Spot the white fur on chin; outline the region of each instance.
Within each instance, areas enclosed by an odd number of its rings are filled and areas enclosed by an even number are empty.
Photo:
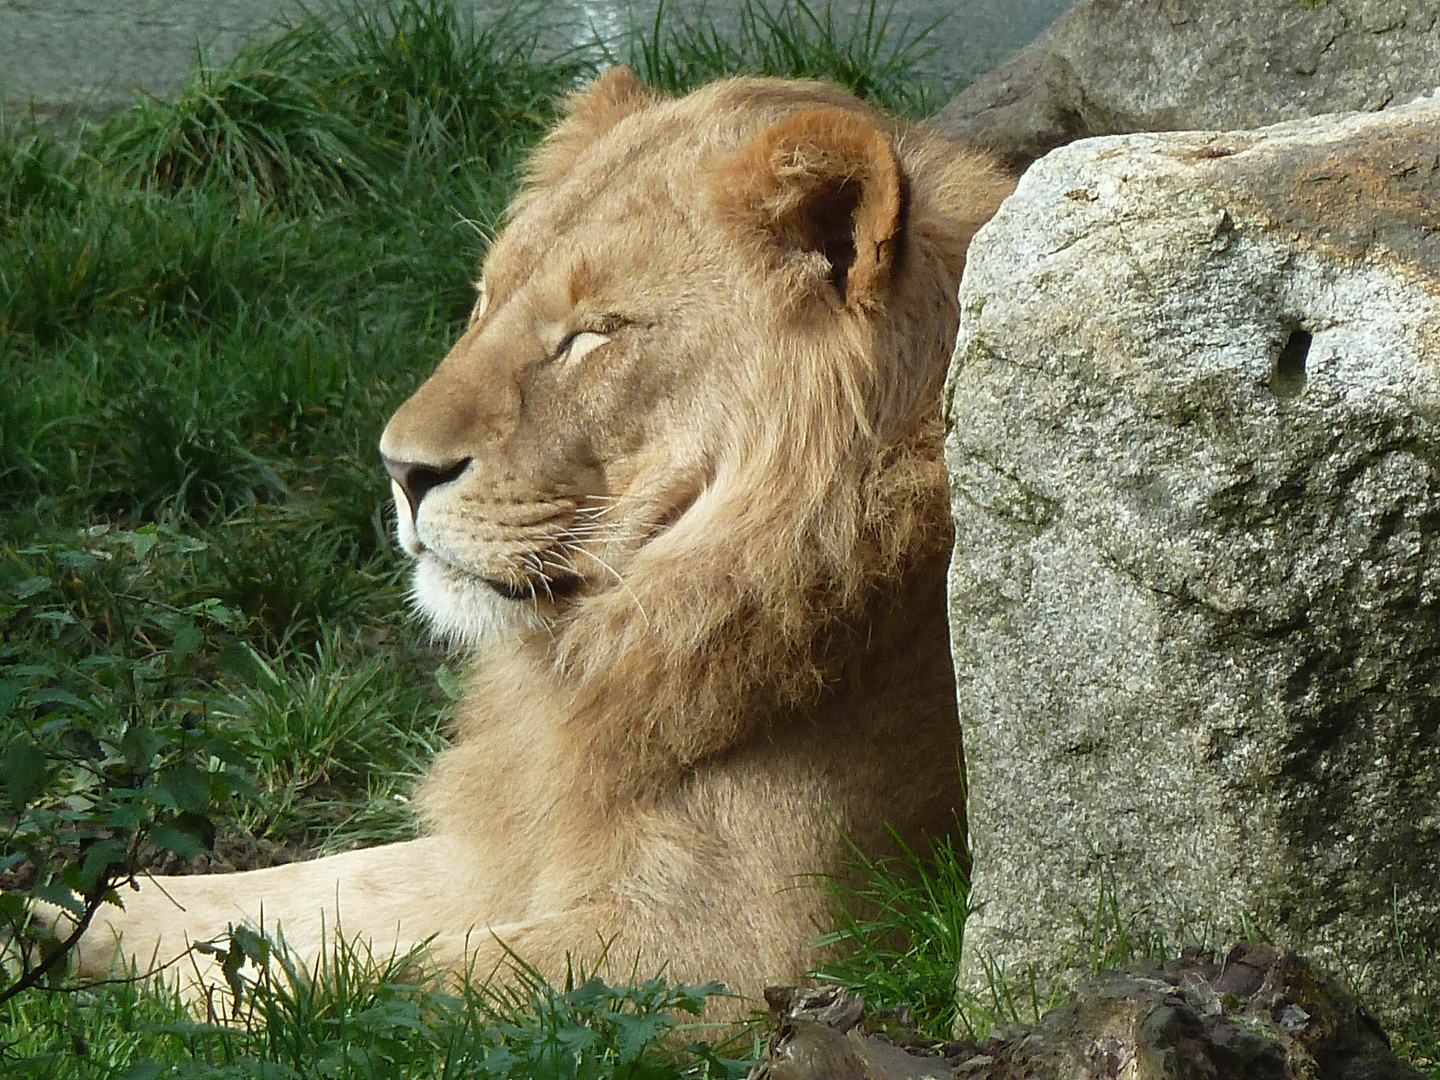
[[[498,641],[526,630],[537,630],[542,627],[543,619],[534,603],[504,598],[482,581],[454,569],[427,552],[419,557],[412,583],[411,600],[416,609],[428,620],[434,632],[448,643],[475,652],[481,651]]]

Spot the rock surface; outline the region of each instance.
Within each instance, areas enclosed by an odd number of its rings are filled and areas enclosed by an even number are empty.
[[[1105,971],[1082,982],[1065,1005],[1047,1012],[1036,1025],[1008,1024],[996,1028],[984,1043],[935,1043],[897,1031],[894,1015],[867,1016],[863,1000],[834,991],[782,990],[767,992],[772,1008],[772,1035],[765,1059],[751,1074],[751,1080],[1022,1080],[1084,1080],[1119,1077],[1142,1080],[1421,1080],[1421,1073],[1396,1059],[1379,1025],[1339,987],[1320,977],[1302,958],[1273,947],[1241,945],[1223,958],[1191,957],[1166,963],[1139,963],[1121,971]]]
[[[1144,131],[1250,128],[1328,112],[1372,110],[1409,100],[1440,85],[1440,4],[1427,0],[1083,0],[1012,61],[973,84],[940,113],[935,123],[960,137],[996,148],[1021,167],[1049,150],[1082,137]]]
[[[979,989],[993,969],[1051,979],[1087,942],[1086,918],[1101,902],[1171,942],[1236,939],[1252,927],[1353,977],[1377,1011],[1400,1008],[1413,981],[1396,944],[1440,943],[1440,127],[1440,97],[1379,113],[1300,121],[1250,133],[1146,135],[1087,140],[1038,161],[972,247],[961,290],[962,324],[947,389],[948,453],[957,539],[950,579],[952,631],[968,774],[974,877],[961,985]]]

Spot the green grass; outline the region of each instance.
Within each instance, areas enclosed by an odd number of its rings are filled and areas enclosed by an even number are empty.
[[[636,979],[632,985],[617,988],[578,972],[560,988],[549,986],[520,964],[506,989],[471,984],[454,991],[413,977],[411,955],[375,956],[343,943],[335,945],[313,969],[303,969],[283,951],[251,935],[239,946],[259,963],[257,974],[233,996],[219,996],[211,1019],[198,1019],[173,995],[125,982],[74,994],[31,994],[11,1004],[5,1045],[5,1075],[43,1080],[158,1080],[163,1077],[287,1080],[298,1078],[512,1078],[516,1080],[599,1080],[610,1077],[643,1080],[733,1080],[744,1075],[756,1047],[744,1033],[718,1032],[729,1042],[713,1046],[717,1032],[695,1020],[703,1004],[719,988],[672,986],[659,979]]]
[[[947,1041],[961,1016],[955,990],[969,891],[968,859],[958,837],[947,837],[922,857],[896,836],[899,855],[874,861],[855,849],[852,876],[828,881],[833,927],[821,933],[817,944],[838,947],[841,957],[816,973],[822,981],[836,983],[864,997],[874,1008],[908,1009],[922,1035]]]

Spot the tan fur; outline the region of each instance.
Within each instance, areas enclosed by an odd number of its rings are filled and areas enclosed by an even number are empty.
[[[503,957],[500,941],[550,975],[607,950],[613,968],[724,982],[752,997],[766,981],[794,979],[822,959],[811,947],[823,906],[812,875],[842,869],[841,829],[871,852],[885,848],[888,822],[913,843],[949,828],[957,805],[959,743],[942,592],[950,535],[936,400],[958,318],[956,290],[968,241],[1013,186],[985,157],[879,116],[840,90],[816,83],[737,78],[670,101],[616,68],[570,102],[569,117],[543,145],[483,270],[483,306],[437,371],[389,423],[381,447],[401,481],[402,538],[420,560],[416,595],[435,623],[475,649],[468,695],[456,711],[455,745],[439,757],[421,798],[428,838],[242,875],[169,879],[145,886],[84,939],[81,968],[104,969],[118,932],[129,955],[167,959],[190,941],[261,916],[304,953],[318,949],[322,923],[385,948],[426,940],[438,966],[487,974]]]

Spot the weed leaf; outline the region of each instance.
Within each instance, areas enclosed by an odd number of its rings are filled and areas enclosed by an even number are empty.
[[[43,751],[32,742],[22,741],[8,747],[0,764],[0,778],[10,805],[16,809],[22,809],[44,784],[49,762]]]

